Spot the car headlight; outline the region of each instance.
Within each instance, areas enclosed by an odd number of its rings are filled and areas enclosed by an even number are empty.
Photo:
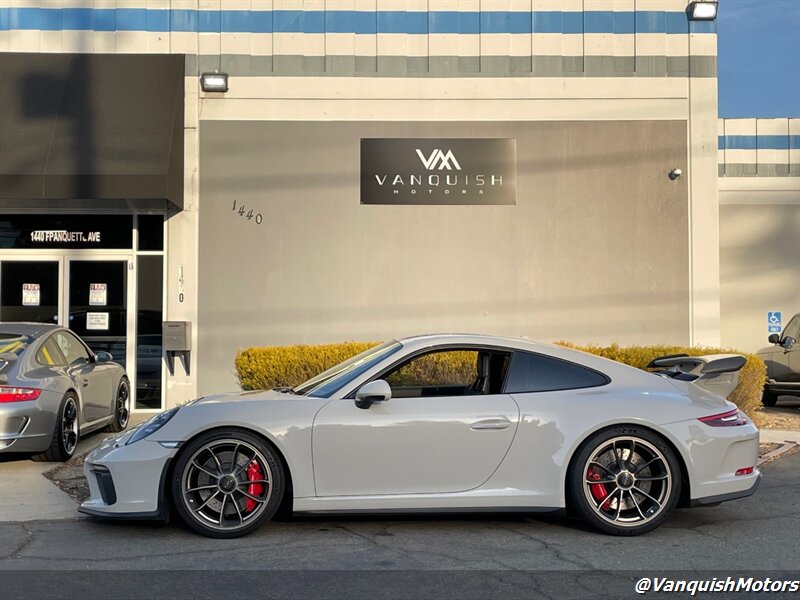
[[[166,424],[174,415],[180,407],[176,407],[160,413],[140,425],[127,442],[126,445],[128,445],[145,438],[158,430]]]

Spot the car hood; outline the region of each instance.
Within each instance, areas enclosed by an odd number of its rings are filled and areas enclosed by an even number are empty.
[[[275,390],[258,390],[254,391],[232,392],[201,397],[188,403],[186,406],[204,404],[233,403],[272,400],[303,399],[307,396],[303,396]]]

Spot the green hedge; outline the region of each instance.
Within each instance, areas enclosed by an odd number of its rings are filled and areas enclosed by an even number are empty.
[[[377,342],[346,342],[336,344],[256,347],[239,351],[235,358],[236,373],[241,388],[245,390],[270,389],[278,386],[295,386],[348,358],[378,344]],[[620,346],[615,344],[608,346],[580,346],[561,341],[559,345],[595,354],[642,369],[655,357],[670,354],[682,353],[697,355],[736,352],[731,350],[674,346]],[[759,424],[762,391],[766,378],[766,365],[757,355],[743,354],[748,360],[740,372],[739,384],[728,398]],[[403,378],[440,377],[445,373],[453,373],[453,381],[462,381],[475,370],[474,353],[464,352],[451,356],[448,362],[437,356],[428,361],[418,361],[415,373],[401,371],[395,375]]]

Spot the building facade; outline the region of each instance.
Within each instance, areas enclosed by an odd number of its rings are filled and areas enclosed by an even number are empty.
[[[715,23],[689,21],[686,0],[123,0],[60,2],[11,0],[0,4],[0,66],[9,85],[0,116],[14,135],[3,134],[0,250],[1,318],[47,318],[71,324],[95,344],[110,348],[136,376],[136,409],[149,410],[236,387],[232,361],[236,349],[253,345],[380,339],[419,332],[465,330],[579,342],[719,344],[726,331],[720,324],[720,227]],[[157,324],[163,321],[191,323],[188,361],[168,369]],[[202,92],[198,77],[207,71],[229,74],[227,92]]]
[[[793,315],[800,312],[800,119],[719,119],[719,153],[721,336],[722,342],[727,346],[751,351],[768,345],[766,337],[786,325]]]

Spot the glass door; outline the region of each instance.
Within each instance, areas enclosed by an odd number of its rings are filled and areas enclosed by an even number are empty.
[[[128,260],[86,260],[68,259],[67,308],[68,321],[67,326],[84,340],[94,352],[104,351],[111,354],[114,361],[123,365],[128,371],[132,370],[128,360],[129,354],[129,301]]]
[[[62,295],[61,281],[62,261],[57,257],[52,258],[41,256],[32,259],[25,258],[3,259],[0,263],[0,321],[20,321],[54,323],[60,323],[60,299]]]

